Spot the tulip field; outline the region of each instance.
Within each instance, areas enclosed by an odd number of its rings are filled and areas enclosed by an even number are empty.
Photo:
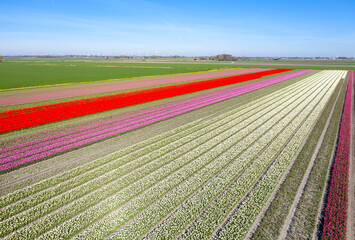
[[[348,237],[351,197],[348,193],[351,171],[352,103],[355,72],[342,70],[314,70],[245,68],[225,70],[107,82],[24,89],[11,89],[0,93],[0,218],[0,238],[7,239],[344,239]]]

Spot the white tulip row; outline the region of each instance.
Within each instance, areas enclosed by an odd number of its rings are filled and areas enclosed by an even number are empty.
[[[116,219],[123,213],[120,211],[118,211],[111,214],[102,221],[101,222],[96,224],[88,230],[81,235],[79,236],[83,239],[85,235],[88,238],[93,235],[102,237],[107,235],[107,231],[108,232],[112,231],[116,228],[117,228],[118,223],[113,220]],[[189,187],[185,188],[186,189],[191,189],[196,186],[195,182],[194,184],[190,184]],[[138,228],[133,228],[135,229],[135,233],[138,233],[137,229],[143,229],[141,228],[148,225],[146,224],[144,225],[143,225]],[[110,231],[105,228],[104,226],[106,226],[111,224],[112,228]],[[203,182],[207,181],[203,178],[200,179]],[[212,162],[212,164],[220,164],[217,162]],[[234,140],[229,143],[229,144],[233,144]],[[177,200],[175,196],[172,200]],[[207,155],[205,157],[209,158],[211,157]],[[210,169],[214,169],[216,167],[214,167]],[[164,197],[165,200],[168,197]],[[169,206],[175,206],[173,205],[169,204],[171,205]],[[206,176],[206,173],[203,175]],[[130,238],[132,237],[128,237],[126,238]],[[264,120],[260,121],[263,122]],[[229,141],[230,139],[226,140]],[[205,170],[204,168],[202,171]],[[178,196],[181,197],[181,195]],[[123,223],[122,221],[121,224]]]
[[[219,143],[221,142],[221,139],[215,139],[218,141],[214,144]],[[205,159],[210,160],[211,160],[211,156],[209,156]],[[91,218],[86,218],[88,217],[84,218],[85,219],[91,219],[92,222],[94,220]],[[206,147],[204,146],[200,147],[203,149],[206,149]],[[72,229],[74,227],[70,224],[68,224],[71,226]],[[66,227],[63,227],[63,229],[66,229]],[[48,235],[44,235],[47,237],[48,237]],[[58,234],[61,235],[62,235],[62,233]],[[144,201],[142,202],[146,202],[148,201]],[[82,224],[80,225],[84,225],[86,224]],[[251,122],[253,122],[252,120]],[[198,151],[197,153],[199,153]],[[151,196],[150,194],[149,196]],[[100,209],[99,207],[98,209]],[[76,220],[75,222],[77,222]],[[54,229],[53,231],[55,231]],[[238,135],[239,137],[239,134]]]
[[[279,182],[282,176],[294,157],[302,143],[308,134],[334,90],[339,80],[343,77],[343,73],[339,72],[333,79],[333,83],[330,89],[325,94],[321,100],[321,95],[317,96],[315,100],[319,102],[299,129],[291,140],[286,146],[273,164],[254,189],[228,221],[223,229],[219,233],[218,238],[225,239],[244,239],[255,219],[263,207],[269,196],[272,192]]]
[[[70,191],[64,195],[62,195],[33,208],[29,211],[24,212],[20,217],[14,217],[4,222],[3,226],[10,230],[21,224],[25,224],[29,222],[42,214],[43,215],[45,211],[50,212],[54,209],[60,207],[64,203],[76,198],[88,189],[93,191],[93,188],[101,186],[105,181],[100,177],[99,179],[95,179],[94,185],[88,188],[88,183],[80,186],[79,188]],[[108,194],[112,194],[112,191],[103,193],[103,188],[101,192],[94,192],[89,196],[81,200],[85,203],[82,207],[78,209],[78,204],[79,203],[75,202],[75,206],[76,211],[83,209],[93,202],[93,200],[100,201],[102,197],[106,197]],[[174,149],[168,148],[173,146],[176,147],[176,142],[175,144],[171,144],[165,147],[170,155],[176,155],[176,152],[172,151]],[[199,138],[201,141],[196,141],[190,147],[199,146],[202,140],[206,141],[209,137],[204,136]],[[161,155],[162,149],[157,149],[160,150],[149,154],[145,156],[145,159],[148,160],[152,159],[153,155],[157,152]],[[126,186],[133,182],[128,182],[123,179],[119,179],[115,182],[126,183]],[[45,227],[48,228],[55,225],[58,221],[52,221],[51,225],[46,224]],[[66,212],[71,213],[75,213],[73,207],[69,207]],[[35,228],[31,226],[23,231],[25,232],[31,232],[31,228]],[[109,174],[109,180],[118,173],[114,171],[114,174]],[[142,159],[137,159],[135,162],[142,164]],[[186,153],[191,149],[184,147],[183,149]],[[227,122],[232,119],[225,118],[222,122]],[[61,215],[68,217],[68,215],[61,211]],[[253,122],[256,118],[251,118],[248,122]],[[239,126],[239,128],[244,127],[246,122],[244,121],[242,126]],[[215,139],[216,145],[221,139]],[[201,130],[196,135],[201,137]],[[132,176],[140,176],[132,172]],[[116,185],[113,189],[121,189]],[[94,194],[100,196],[100,198],[95,198]],[[54,214],[56,219],[58,219],[58,214]],[[223,127],[228,128],[230,124],[228,124]],[[34,231],[32,231],[36,234],[41,234]],[[165,162],[159,166],[161,166],[167,163]],[[185,138],[181,141],[186,142]],[[150,169],[145,167],[144,170]],[[205,131],[209,131],[206,127]],[[166,156],[163,160],[167,160]],[[230,135],[235,133],[233,131]],[[245,118],[245,115],[242,116]],[[210,136],[213,137],[213,134]],[[90,183],[94,181],[88,182]]]
[[[213,193],[222,186],[214,186],[210,188],[205,187],[205,196],[197,197],[197,196],[184,206],[181,209],[178,213],[174,213],[174,217],[169,219],[148,237],[152,239],[161,237],[165,235],[172,237],[184,228],[191,218],[187,212],[201,212],[205,206],[213,200],[213,196],[217,196]],[[226,192],[236,194],[232,196],[225,195],[227,201],[217,207],[215,207],[223,212],[223,207],[227,209],[235,205],[231,204],[236,201],[238,194],[240,199],[250,187],[260,174],[272,157],[276,152],[274,148],[269,148],[268,155],[264,151],[265,158],[259,158],[259,161],[253,163],[242,176],[234,185],[233,191],[228,191]],[[262,145],[269,142],[275,137],[272,133],[277,134],[278,130],[287,125],[291,119],[286,118],[284,121],[279,122],[279,124],[274,127],[275,131],[270,131],[262,137],[254,147],[248,149],[242,156],[238,157],[238,162],[236,162],[234,167],[228,172],[226,171],[227,175],[221,178],[222,182],[230,176],[233,176],[233,172],[238,172],[238,165],[256,156],[266,145]],[[208,212],[203,213],[203,219],[207,219],[211,222],[218,222],[217,216],[212,214],[208,216]],[[202,229],[204,235],[208,235],[212,233],[217,225],[209,229]],[[297,116],[298,112],[293,110],[291,114],[293,117]],[[192,234],[190,235],[199,238],[201,235]],[[275,141],[273,145],[277,146],[280,141]],[[201,226],[197,224],[195,229],[200,229]],[[303,102],[306,106],[307,101]],[[190,210],[195,208],[199,210]],[[166,235],[171,233],[172,231],[172,235]],[[225,214],[229,212],[228,211],[223,213]],[[294,104],[297,106],[298,102]],[[176,231],[177,225],[179,227]],[[223,216],[221,220],[223,220]]]

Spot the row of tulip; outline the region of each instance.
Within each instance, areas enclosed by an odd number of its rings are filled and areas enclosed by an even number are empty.
[[[352,72],[349,80],[347,92],[343,110],[336,153],[332,170],[329,191],[327,199],[327,204],[325,209],[324,222],[321,237],[324,239],[346,239],[347,218],[348,198],[349,165],[351,146],[350,147],[351,139],[351,125],[352,103],[353,73],[355,72]]]
[[[197,199],[189,204],[188,208],[184,209],[180,216],[176,214],[172,221],[169,219],[171,223],[158,228],[149,238],[154,239],[169,231],[169,227],[180,225],[185,226],[181,228],[176,232],[183,230],[188,222],[184,216],[196,206],[202,207],[198,212],[202,212],[181,235],[182,238],[192,238],[196,237],[200,239],[210,237],[226,216],[249,190],[252,186],[262,174],[264,170],[276,155],[277,153],[288,140],[292,133],[292,129],[301,123],[296,120],[300,118],[300,113],[304,107],[310,103],[315,104],[310,100],[320,92],[312,88],[308,91],[313,93],[303,103],[296,102],[296,108],[291,110],[291,112],[270,131],[257,141],[255,148],[251,148],[238,158],[247,159],[257,157],[255,161],[244,171],[242,175],[236,178],[231,185],[228,185],[223,193],[217,196],[207,192],[205,197],[201,199]],[[267,148],[262,144],[271,142],[271,144],[266,144]],[[206,205],[201,206],[201,202]]]
[[[44,152],[45,152],[58,147],[58,143],[63,145],[63,146],[75,143],[75,142],[106,134],[116,130],[121,130],[120,132],[127,131],[127,128],[133,130],[129,127],[137,128],[143,124],[150,123],[152,119],[154,121],[162,120],[161,116],[166,118],[192,110],[221,100],[221,97],[210,99],[203,99],[197,102],[184,104],[178,107],[174,106],[168,109],[160,109],[151,113],[141,114],[137,116],[133,116],[127,119],[106,122],[105,124],[91,129],[82,131],[78,130],[68,132],[62,137],[51,140],[43,141],[40,143],[25,147],[1,154],[2,159],[0,161],[2,164]]]
[[[329,88],[324,91],[315,97],[314,102],[306,107],[307,111],[303,113],[298,117],[299,121],[297,127],[291,126],[287,129],[291,133],[292,137],[285,147],[279,150],[282,150],[265,174],[259,181],[258,183],[243,201],[233,212],[231,216],[226,221],[221,229],[217,232],[217,236],[222,239],[244,239],[254,221],[268,199],[273,190],[278,185],[281,178],[289,165],[294,158],[302,143],[308,134],[328,100],[336,86],[339,78],[334,78]]]
[[[121,223],[121,224],[138,213],[141,210],[148,206],[153,202],[159,199],[162,196],[155,193],[155,195],[149,191],[139,196],[134,200],[134,199],[128,203],[121,207],[118,205],[118,209],[110,214],[101,221],[95,225],[95,236],[101,237],[106,235],[114,229]],[[252,127],[251,125],[247,127],[241,127],[244,129],[237,134],[231,135],[224,143],[221,139],[217,139],[216,143],[220,143],[219,148],[215,148],[198,157],[198,161],[211,161],[211,159],[215,158],[226,150],[225,148],[238,142],[238,139],[242,139],[246,134],[250,134],[250,128]],[[65,225],[59,227],[60,229],[55,229],[47,235],[44,235],[44,238],[54,236],[63,236],[64,232],[65,232],[69,225],[76,223],[77,228],[82,229],[82,222],[92,221],[95,219],[85,220],[90,216],[80,216],[80,217],[72,219],[64,224]],[[271,117],[266,114],[265,118],[257,120],[252,122],[253,125],[259,125],[264,123],[266,117]],[[245,148],[245,142],[243,141],[239,149]],[[86,232],[87,236],[92,236],[92,231]],[[293,101],[291,101],[284,105],[287,106]],[[163,194],[165,192],[158,191],[159,194]],[[194,167],[189,167],[190,170],[194,170]],[[203,150],[207,146],[201,146]],[[236,154],[232,154],[229,159],[234,156]],[[196,164],[198,167],[201,163]],[[70,237],[68,235],[64,235],[66,237]],[[260,135],[256,135],[260,137],[262,133]],[[180,176],[183,173],[179,173]],[[210,169],[215,169],[211,167]],[[122,220],[122,215],[124,217]],[[182,178],[185,179],[186,177]]]
[[[95,203],[95,201],[100,201],[100,199],[96,200],[92,198],[98,199],[94,197],[98,195],[104,197],[108,194],[107,193],[101,192],[99,195],[97,191],[90,195],[91,198],[87,197],[86,199],[82,199],[78,200],[83,204],[84,204],[84,207],[79,209],[80,213],[80,209],[84,209],[88,207],[88,205]],[[270,111],[270,108],[268,109],[265,108],[265,104],[270,103],[271,98],[269,98],[271,97],[265,98],[263,105],[259,108],[258,112],[259,111],[265,110],[259,114],[256,118],[253,118],[249,119],[249,124],[255,122],[255,120],[259,118],[269,111]],[[66,213],[75,214],[73,213],[78,212],[78,210],[74,211],[74,206],[78,207],[79,204],[76,201],[75,205],[72,204],[68,211],[63,211],[63,209],[62,208],[60,213],[55,212],[53,216],[48,218],[53,219],[58,219],[58,215],[62,214],[65,216]],[[46,220],[44,225],[40,224],[38,225],[30,225],[32,226],[38,226],[34,228],[38,228],[39,225],[47,228],[47,229],[54,225],[48,224],[47,220]],[[12,226],[16,225],[17,220],[12,220],[14,221],[7,221],[7,224],[3,226],[5,227]],[[43,213],[43,209],[46,209],[44,208],[40,208],[38,209],[32,210],[34,215],[38,218],[39,213],[36,216],[36,212]],[[241,138],[243,135],[240,134],[236,135],[235,132],[231,132],[230,131],[229,136],[233,136]],[[246,123],[242,121],[239,125],[239,129],[245,129]],[[121,179],[120,179],[115,182],[120,184],[125,183],[130,184],[133,182],[127,182]],[[24,228],[22,232],[28,232],[26,233],[32,232],[31,229],[33,230],[33,227],[29,227],[31,228]],[[198,153],[204,149],[206,149],[206,146],[202,146],[198,149],[202,149],[200,150],[195,150],[197,154]],[[240,113],[241,117],[245,117],[245,113],[249,112],[249,109],[245,109],[244,113]],[[222,140],[219,138],[214,139],[215,143],[216,144]],[[286,97],[287,95],[283,93],[280,99],[275,99],[277,100],[281,100],[281,99]],[[186,153],[190,150],[192,149],[190,148],[186,148],[186,146],[182,149],[184,149]],[[261,124],[265,122],[265,119],[261,119],[263,120],[259,120],[258,124]],[[176,152],[171,152],[170,156],[176,156],[177,154]],[[26,218],[26,216],[32,215],[27,213],[20,216]],[[171,166],[175,166],[177,163],[176,161],[175,159]],[[119,187],[111,187],[107,189],[119,189]],[[137,176],[137,173],[132,173],[131,176],[133,177]],[[53,206],[53,202],[49,203],[51,204],[45,205],[51,207]],[[292,101],[291,99],[285,106],[288,106]],[[63,198],[66,199],[72,199],[73,195],[70,197]],[[250,108],[254,107],[254,104],[250,104]],[[167,162],[163,162],[161,165],[167,164]],[[162,171],[162,173],[170,172],[165,170],[166,171]],[[168,157],[166,155],[161,161]],[[155,181],[156,181],[160,180],[154,177]],[[196,144],[201,144],[201,142],[196,142]],[[143,183],[147,182],[148,183],[147,181],[140,181]],[[133,191],[134,194],[137,194],[136,191]],[[248,134],[247,133],[246,129],[244,134]],[[231,127],[227,125],[227,129]],[[147,159],[151,159],[150,155]],[[62,219],[65,219],[69,216],[67,216]],[[291,91],[292,87],[288,90]],[[238,123],[237,118],[235,121]],[[232,144],[235,141],[231,141]],[[108,193],[112,195],[112,192]],[[19,231],[18,234],[22,234]],[[138,159],[137,161],[141,160],[142,159]],[[28,220],[27,222],[31,221],[32,220]],[[173,171],[175,169],[172,169],[172,173]],[[53,222],[55,223],[53,224],[57,223],[59,222]],[[275,105],[277,106],[279,103]],[[172,151],[172,149],[168,150]],[[80,192],[79,190],[76,192]],[[228,137],[228,134],[227,136],[224,137]],[[306,84],[308,84],[307,81]],[[282,91],[279,92],[282,93]],[[182,151],[181,148],[180,151]],[[46,219],[48,219],[47,216]],[[39,228],[42,229],[42,227]],[[100,209],[99,207],[98,210]],[[28,236],[30,235],[25,235]]]
[[[181,84],[172,86],[160,87],[126,93],[104,96],[81,100],[76,100],[68,102],[52,104],[28,108],[16,110],[11,110],[0,113],[0,123],[1,127],[0,132],[6,132],[29,127],[62,120],[110,110],[161,99],[180,95],[209,89],[237,83],[259,78],[279,73],[290,71],[292,69],[274,69],[276,70],[271,70],[234,76]]]
[[[57,202],[62,204],[75,199],[79,197],[72,194],[69,198],[67,195],[62,195],[60,199],[56,198],[51,202],[47,202],[38,208],[33,208],[30,213],[28,211],[17,217],[9,219],[4,222],[4,226],[11,226],[10,232],[20,226],[15,222],[21,222],[24,224],[37,218],[40,217],[46,207],[51,206],[49,210],[53,210],[55,207]],[[251,123],[262,116],[266,112],[265,105],[269,103],[271,99],[266,98],[257,111],[249,111],[256,106],[252,105],[243,111],[228,117],[222,116],[220,120],[224,125],[221,126],[225,129],[229,129],[234,124],[240,123],[236,117],[237,114],[242,120],[248,117],[251,118],[247,121]],[[46,198],[54,194],[63,189],[63,184],[60,184],[50,191],[41,192],[41,196],[36,195],[32,200],[26,199],[17,203],[16,205],[13,205],[3,211],[6,218],[15,211],[19,209],[23,209],[24,206],[33,204],[35,205],[39,202],[44,201],[43,197]],[[194,133],[195,137],[188,136],[188,141],[183,138],[180,142],[185,143],[194,140],[194,138],[199,137],[200,141],[195,140],[194,145],[198,146],[203,141],[207,141],[210,137],[204,135],[214,128],[210,121],[209,123],[205,125],[204,133],[201,131]],[[175,152],[171,152],[176,148],[182,145],[175,142],[167,146],[166,150],[161,148],[157,150],[158,154],[168,153],[174,157]],[[155,157],[153,152],[145,156],[145,159],[140,158],[136,159],[138,155],[133,155],[131,160],[135,160],[136,165],[140,166],[144,163],[157,157],[156,155]],[[84,194],[88,192],[84,190],[89,186],[98,182],[101,184],[105,184],[107,182],[99,181],[96,177],[93,181],[89,182],[83,186],[81,186],[75,190],[76,194]],[[108,181],[113,181],[112,177],[119,177],[116,173],[122,171],[122,169],[118,169],[107,173],[103,176],[107,176]],[[106,172],[114,166],[117,168],[117,162],[115,166],[112,161],[108,164],[108,168],[100,168],[97,172],[101,174]],[[67,188],[73,183],[78,181],[80,179],[76,178],[66,184]],[[122,168],[128,171],[133,169],[125,165]],[[184,147],[182,151],[188,152],[193,146],[188,148]],[[90,172],[84,177],[91,176],[98,176]],[[80,182],[84,182],[89,179],[83,177],[83,178]],[[159,165],[167,164],[166,159],[161,159],[166,161]],[[242,126],[238,128],[243,128],[246,122],[244,121]],[[18,221],[17,218],[22,218],[22,221]],[[275,99],[275,102],[282,99]],[[29,220],[24,221],[23,217]],[[252,115],[257,113],[256,117]],[[217,125],[221,125],[218,121]],[[90,190],[93,190],[91,186]],[[257,112],[262,110],[262,112]],[[234,134],[233,132],[229,134]]]
[[[345,99],[338,98],[339,93],[344,92],[342,87],[344,80],[341,80],[338,85],[326,106],[319,117],[317,121],[301,151],[298,155],[285,179],[272,200],[270,204],[266,203],[264,214],[259,215],[258,221],[253,223],[252,232],[249,232],[251,239],[276,239],[279,237],[281,229],[290,210],[292,204],[313,154],[316,150],[318,142],[327,123],[328,118],[330,117],[334,120],[336,114],[332,114],[333,108],[336,104],[338,104]],[[314,227],[315,218],[306,217],[309,219],[308,224],[302,225],[302,227],[298,224],[302,222],[302,220],[298,218],[297,223],[293,222],[291,226],[299,229],[299,231],[306,232],[310,228]],[[307,205],[311,205],[311,202],[316,202],[316,207],[321,197],[309,201],[308,199],[311,194],[305,191],[301,201],[300,199],[300,204],[306,203]],[[335,132],[328,130],[334,126],[333,121],[332,121],[327,129],[328,131],[326,137],[324,139],[322,147],[328,149],[324,143],[336,136]],[[317,157],[316,164],[322,162],[322,163],[316,170],[323,168],[320,166],[327,165],[327,164]],[[319,152],[323,158],[326,156],[330,156],[332,154],[322,154],[322,149]],[[313,212],[309,209],[308,211],[302,211],[302,214]],[[313,179],[314,173],[311,173],[309,179]],[[299,211],[299,204],[295,213]],[[333,111],[336,113],[336,107]],[[307,182],[307,186],[309,186],[309,182]],[[319,175],[317,179],[321,178]],[[312,171],[316,169],[314,167]],[[310,235],[306,235],[310,238]]]
[[[71,131],[67,133],[68,135],[44,140],[30,146],[25,146],[19,149],[13,149],[10,151],[0,154],[0,163],[2,164],[0,167],[0,171],[5,171],[10,169],[16,167],[69,150],[122,133],[140,127],[174,116],[214,103],[248,92],[297,76],[301,75],[309,71],[309,70],[302,71],[275,78],[264,81],[245,85],[247,86],[237,87],[226,91],[225,93],[221,92],[216,96],[216,94],[194,101],[183,102],[177,106],[169,106],[163,109],[158,109],[152,112],[143,113],[136,116],[129,117],[113,121],[109,121],[102,126],[98,125],[80,130]]]

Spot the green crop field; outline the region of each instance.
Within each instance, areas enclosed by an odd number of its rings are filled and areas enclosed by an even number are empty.
[[[207,71],[217,69],[219,70],[234,67],[233,65],[217,64],[179,64],[157,63],[139,63],[116,61],[104,61],[101,59],[83,60],[67,59],[41,60],[23,60],[16,59],[6,61],[0,64],[0,89],[17,88],[35,86],[61,84],[70,83],[98,81],[102,80],[126,78],[163,75],[194,72]]]
[[[0,89],[20,88],[25,87],[61,84],[99,81],[113,79],[132,78],[136,77],[153,76],[196,72],[212,70],[221,70],[229,68],[253,68],[257,67],[266,68],[282,68],[313,69],[324,70],[328,69],[335,70],[355,70],[355,63],[352,61],[289,61],[284,60],[276,61],[271,60],[259,61],[251,61],[244,63],[239,63],[204,61],[193,61],[193,59],[184,59],[185,63],[180,60],[169,59],[164,62],[160,59],[156,60],[132,59],[128,60],[116,59],[110,59],[106,60],[97,58],[84,59],[76,59],[60,58],[50,59],[26,58],[24,59],[6,59],[0,66]]]

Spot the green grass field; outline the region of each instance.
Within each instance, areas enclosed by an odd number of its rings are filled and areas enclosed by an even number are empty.
[[[60,84],[80,82],[85,82],[114,79],[173,74],[195,72],[217,69],[220,70],[236,66],[221,64],[183,64],[153,63],[132,63],[95,60],[83,61],[73,60],[57,59],[55,60],[44,60],[40,61],[34,60],[27,60],[23,61],[17,60],[7,61],[0,64],[0,89],[17,88],[34,86]]]
[[[234,64],[217,62],[196,61],[185,59],[183,63],[179,60],[169,59],[164,62],[160,59],[154,60],[130,59],[129,60],[115,59],[110,59],[106,60],[98,58],[80,59],[57,58],[53,59],[37,58],[19,58],[17,59],[6,59],[0,66],[0,89],[18,88],[36,86],[60,84],[97,81],[103,80],[150,76],[166,75],[170,74],[187,73],[212,70],[220,70],[230,68],[285,68],[308,69],[316,69],[323,70],[327,69],[340,70],[355,70],[355,65],[352,67],[351,61],[341,61],[344,66],[340,66],[340,61],[305,61],[288,61],[284,60],[276,61],[271,60],[267,61],[252,61],[241,64],[235,63]],[[320,62],[323,64],[318,66],[313,66]],[[296,65],[281,65],[286,63],[294,64]],[[300,64],[309,63],[309,66]],[[326,66],[334,64],[338,66]]]

